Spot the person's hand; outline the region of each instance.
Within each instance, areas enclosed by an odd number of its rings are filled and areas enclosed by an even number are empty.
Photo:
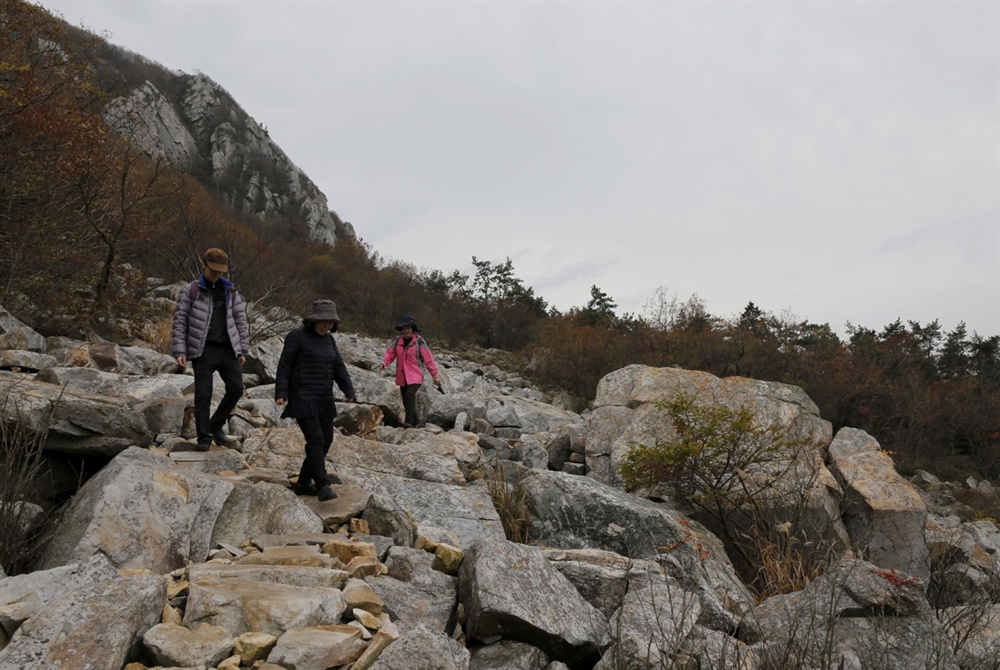
[[[380,365],[380,370],[384,370],[386,367],[386,365],[384,363]]]
[[[346,402],[351,403],[355,403],[356,401],[356,399],[352,397],[349,397],[345,398]]]
[[[277,398],[276,400],[275,398],[275,403],[280,406],[284,406],[286,403],[286,399],[284,398]]]
[[[179,366],[183,367],[182,368],[186,367],[186,364],[187,360],[185,355],[181,355],[176,357],[176,360]]]
[[[241,355],[238,357],[241,364],[241,365],[245,365],[246,358],[245,355]]]

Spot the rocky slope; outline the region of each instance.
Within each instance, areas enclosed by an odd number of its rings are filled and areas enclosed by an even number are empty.
[[[993,524],[942,513],[946,493],[926,475],[920,479],[927,495],[897,474],[889,457],[870,436],[848,427],[835,433],[798,387],[673,369],[626,367],[602,379],[591,411],[570,413],[510,374],[440,352],[444,394],[426,384],[419,395],[426,428],[402,429],[402,405],[389,373],[373,372],[387,342],[337,334],[361,402],[339,405],[341,430],[327,458],[340,480],[335,501],[295,496],[288,487],[303,455],[299,429],[279,417],[272,386],[281,337],[257,343],[247,367],[248,390],[228,428],[239,448],[185,451],[185,412],[192,404],[191,376],[179,372],[171,358],[143,348],[42,337],[0,310],[0,390],[5,416],[47,430],[46,452],[56,474],[62,461],[82,455],[108,462],[77,491],[71,477],[49,477],[44,494],[74,493],[33,572],[0,579],[0,668],[171,668],[533,670],[647,668],[997,668],[1000,606],[988,597],[1000,583],[1000,533]],[[721,540],[662,493],[650,499],[621,491],[616,472],[629,446],[669,435],[672,427],[656,404],[682,390],[709,402],[750,407],[761,420],[779,420],[790,435],[812,434],[816,445],[787,477],[807,492],[791,513],[809,540],[837,552],[826,571],[801,591],[757,601],[734,567]],[[501,518],[503,492],[522,494],[525,544],[507,540]]]
[[[181,73],[173,75],[181,94],[170,98],[149,81],[110,103],[105,115],[112,127],[137,141],[148,155],[163,159],[178,169],[195,175],[220,192],[230,206],[259,216],[304,224],[312,240],[333,245],[338,237],[354,236],[354,229],[329,209],[327,198],[270,138],[265,128],[246,113],[224,89],[205,74],[188,75]]]

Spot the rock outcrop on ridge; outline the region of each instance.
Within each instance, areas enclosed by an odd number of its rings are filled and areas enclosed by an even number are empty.
[[[343,222],[329,207],[327,198],[311,180],[271,139],[265,127],[250,117],[222,87],[205,74],[164,74],[180,92],[174,97],[168,96],[149,81],[109,104],[104,116],[113,128],[134,139],[148,155],[205,179],[235,208],[261,217],[272,216],[303,223],[311,240],[334,245],[337,238],[356,236],[351,224]]]
[[[577,415],[503,370],[439,352],[444,394],[426,383],[419,394],[425,427],[401,428],[402,407],[390,373],[373,372],[387,341],[337,334],[358,392],[358,404],[339,403],[341,430],[328,456],[338,498],[326,502],[293,494],[288,485],[303,458],[301,434],[273,403],[273,378],[281,337],[257,343],[247,366],[248,389],[227,427],[239,446],[199,452],[185,450],[193,377],[181,373],[170,357],[142,348],[41,337],[0,309],[0,411],[3,419],[46,432],[45,457],[52,472],[29,505],[69,496],[32,572],[0,577],[0,668],[142,668],[450,670],[676,668],[996,668],[1000,635],[1000,533],[991,521],[961,519],[947,485],[924,473],[916,486],[899,475],[874,439],[852,427],[833,432],[810,399],[796,386],[631,365],[604,377],[591,410]],[[617,470],[630,445],[671,438],[673,427],[657,404],[680,391],[731,407],[751,407],[756,416],[812,440],[785,484],[807,484],[794,513],[810,541],[831,548],[829,567],[802,590],[757,601],[717,535],[661,490],[644,497],[622,490]],[[518,493],[526,542],[509,541],[504,526],[503,493]],[[105,463],[80,486],[68,466],[80,460]]]

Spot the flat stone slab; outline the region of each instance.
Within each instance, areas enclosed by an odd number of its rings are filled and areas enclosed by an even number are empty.
[[[349,485],[334,485],[330,486],[337,494],[337,498],[327,501],[319,501],[315,496],[298,496],[302,501],[319,516],[328,527],[337,527],[351,519],[360,516],[367,506],[373,494],[361,488]]]
[[[262,550],[271,547],[313,545],[321,547],[333,536],[328,533],[296,533],[294,534],[272,534],[257,536],[252,539],[252,543]]]
[[[450,530],[458,536],[463,550],[482,537],[505,539],[502,525],[484,482],[475,482],[466,486],[412,479],[388,473],[374,473],[369,471],[343,468],[374,494],[388,497],[400,508],[408,510],[417,522]]]
[[[342,589],[349,578],[349,574],[343,570],[305,565],[261,565],[236,563],[229,565],[207,563],[191,565],[188,570],[188,581],[194,581],[205,578],[226,579],[238,579],[250,581],[266,582],[306,588],[316,587]]]

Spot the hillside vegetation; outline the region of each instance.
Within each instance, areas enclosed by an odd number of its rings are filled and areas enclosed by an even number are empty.
[[[308,241],[301,222],[237,211],[205,179],[205,168],[183,173],[141,151],[135,131],[110,127],[101,115],[109,101],[148,79],[168,95],[181,76],[64,23],[20,0],[0,0],[0,304],[44,334],[98,337],[124,342],[142,337],[148,322],[166,318],[146,297],[150,285],[188,280],[196,274],[198,252],[212,246],[227,248],[233,260],[232,279],[257,309],[280,305],[298,314],[316,297],[334,298],[344,319],[343,329],[369,335],[386,335],[401,314],[415,314],[435,346],[466,350],[493,349],[540,385],[563,390],[583,410],[602,376],[631,363],[669,366],[801,385],[833,425],[863,428],[893,453],[901,470],[924,468],[950,478],[970,474],[997,479],[1000,471],[1000,336],[982,337],[960,325],[949,333],[938,324],[898,320],[878,330],[850,326],[846,343],[830,327],[767,313],[750,302],[738,318],[715,317],[696,295],[682,301],[660,288],[641,315],[619,314],[613,298],[594,285],[587,305],[559,313],[517,277],[511,260],[473,258],[474,275],[425,269],[383,257],[360,239],[346,238],[331,246]]]

